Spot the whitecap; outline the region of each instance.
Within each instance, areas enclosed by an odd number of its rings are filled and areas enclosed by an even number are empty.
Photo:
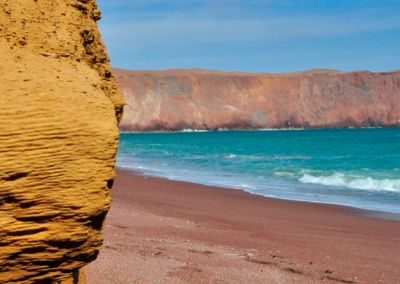
[[[235,154],[227,154],[223,156],[224,158],[228,159],[232,159],[237,157],[237,155]]]
[[[277,171],[279,172],[274,172],[274,175],[280,177],[290,177],[294,176],[294,173],[282,171],[281,172]]]
[[[377,179],[370,177],[366,177],[354,176],[346,175],[342,173],[335,173],[331,175],[327,175],[317,176],[309,174],[303,174],[299,179],[300,182],[307,184],[317,184],[331,186],[343,187],[355,189],[375,191],[379,191],[400,192],[400,179]]]

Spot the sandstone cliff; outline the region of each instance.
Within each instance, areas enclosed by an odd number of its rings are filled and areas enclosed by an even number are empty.
[[[315,70],[307,72],[282,74],[227,73],[214,71],[194,70],[142,71],[133,71],[115,70],[116,77],[126,100],[125,114],[120,127],[125,130],[178,130],[187,128],[192,129],[245,128],[284,128],[355,127],[378,126],[400,126],[400,72],[384,73],[358,72],[344,73],[325,70]]]
[[[105,49],[100,38],[96,22],[101,16],[94,0],[20,0],[16,1],[0,0],[0,227],[0,283],[64,283],[77,282],[77,270],[87,263],[95,259],[102,241],[101,230],[103,220],[110,205],[110,189],[113,183],[115,155],[118,139],[117,124],[122,115],[123,100],[111,74]]]

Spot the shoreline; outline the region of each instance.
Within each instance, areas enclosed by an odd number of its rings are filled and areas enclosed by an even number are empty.
[[[235,131],[239,132],[244,131],[250,131],[248,132],[255,131],[301,131],[324,130],[330,130],[334,129],[343,130],[354,130],[377,129],[389,129],[400,128],[400,125],[378,125],[376,126],[371,126],[359,127],[355,126],[341,127],[313,127],[307,128],[309,127],[289,128],[236,128],[228,129],[230,128],[207,129],[196,129],[188,128],[176,130],[126,130],[122,128],[119,132],[125,134],[133,133],[136,134],[145,134],[160,133],[164,134],[173,133],[190,133],[213,132],[224,132]]]
[[[331,206],[337,206],[341,208],[348,209],[352,210],[359,215],[365,216],[370,218],[381,219],[396,221],[400,221],[400,213],[363,208],[345,204],[324,202],[319,201],[301,200],[287,198],[283,198],[258,194],[242,188],[213,185],[205,184],[182,180],[168,178],[166,177],[149,174],[132,168],[124,167],[117,167],[117,171],[125,171],[138,176],[144,176],[150,178],[158,179],[175,182],[184,183],[195,185],[203,186],[218,189],[222,189],[237,190],[252,195],[256,197],[260,197],[270,199],[283,201],[304,203],[317,204]]]
[[[88,283],[277,283],[395,283],[400,277],[398,269],[400,265],[400,222],[373,218],[360,214],[360,210],[340,206],[280,200],[253,195],[244,191],[212,187],[145,176],[128,171],[118,169],[115,185],[112,191],[112,207],[106,219],[104,234],[104,245],[97,260],[87,267]]]
[[[315,201],[300,200],[292,199],[288,199],[276,197],[268,196],[261,194],[254,193],[241,188],[227,187],[214,185],[210,185],[187,181],[171,179],[166,177],[148,174],[129,168],[117,167],[117,171],[127,172],[128,173],[136,176],[140,176],[153,179],[165,180],[168,181],[194,185],[207,187],[209,188],[213,188],[217,190],[237,190],[255,197],[256,198],[263,198],[285,202],[303,203],[337,207],[339,209],[348,210],[352,214],[368,218],[377,219],[381,219],[391,221],[400,222],[400,213],[391,212],[385,211],[374,210],[336,203],[332,203]]]

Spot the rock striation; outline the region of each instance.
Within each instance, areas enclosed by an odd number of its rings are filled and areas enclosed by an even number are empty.
[[[102,242],[101,231],[103,220],[110,206],[110,190],[115,176],[114,167],[118,136],[118,121],[122,118],[123,100],[110,70],[108,57],[97,28],[96,21],[100,19],[100,13],[94,0],[20,0],[16,1],[0,0],[0,222],[0,283],[76,283],[83,277],[78,277],[78,270],[96,257]]]
[[[307,72],[280,74],[266,74],[234,73],[200,70],[136,71],[128,71],[115,69],[115,74],[127,103],[124,116],[120,126],[123,130],[144,131],[154,130],[215,129],[225,128],[229,129],[288,128],[360,127],[379,126],[400,126],[400,72],[374,73],[362,71],[345,73],[328,70],[314,70]]]

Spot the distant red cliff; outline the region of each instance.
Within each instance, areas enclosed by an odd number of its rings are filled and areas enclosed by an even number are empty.
[[[233,129],[284,128],[357,127],[380,126],[400,126],[400,72],[374,73],[362,71],[345,73],[325,70],[315,70],[306,72],[278,74],[237,73],[200,70],[136,71],[113,70],[126,101],[123,120],[120,125],[121,130],[149,131],[154,130],[214,129],[226,128]]]

